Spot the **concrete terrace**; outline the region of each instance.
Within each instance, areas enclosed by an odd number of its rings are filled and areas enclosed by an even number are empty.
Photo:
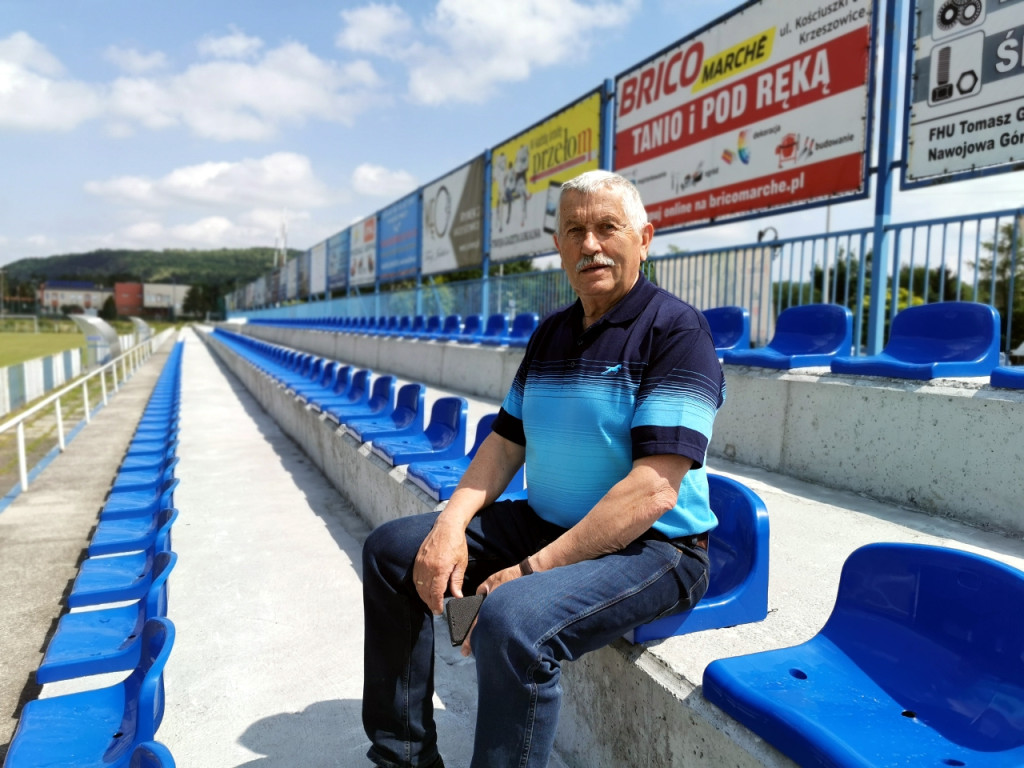
[[[167,710],[157,738],[171,749],[179,766],[223,767],[363,766],[366,744],[360,721],[362,649],[359,545],[378,515],[366,499],[393,506],[392,495],[402,493],[411,507],[427,504],[397,469],[386,468],[351,439],[211,342],[204,344],[199,332],[184,331],[181,427],[173,547],[180,559],[170,578],[169,615],[178,633],[166,672]],[[1024,568],[1024,541],[848,491],[841,491],[714,457],[708,468],[746,483],[766,501],[772,527],[769,617],[761,623],[688,635],[637,647],[621,642],[566,667],[566,699],[555,767],[756,765],[788,766],[792,763],[703,700],[699,691],[703,669],[712,659],[798,643],[813,635],[830,614],[842,562],[857,546],[874,541],[909,541],[963,548]],[[24,494],[0,514],[0,656],[0,759],[4,756],[23,701],[109,682],[99,677],[37,688],[33,677],[122,456],[167,353],[166,347],[140,370]],[[446,646],[445,630],[438,625],[438,718],[441,748],[448,768],[465,768],[470,758],[475,698],[474,664]],[[335,472],[321,472],[321,463],[361,464],[359,487],[345,488]],[[470,435],[480,415],[497,408],[499,398],[474,396],[470,400]],[[461,391],[431,387],[426,407],[438,396]],[[319,433],[295,443],[296,429]]]

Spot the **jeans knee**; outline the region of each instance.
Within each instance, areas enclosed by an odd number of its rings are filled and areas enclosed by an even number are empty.
[[[372,574],[395,567],[403,569],[410,569],[429,526],[424,527],[417,518],[400,518],[382,524],[374,529],[363,542],[362,555],[364,574]]]

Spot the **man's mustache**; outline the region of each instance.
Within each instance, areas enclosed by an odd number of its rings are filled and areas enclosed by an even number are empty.
[[[578,273],[592,266],[615,266],[614,260],[602,254],[594,254],[587,256],[583,256],[580,261],[576,264],[575,271]]]

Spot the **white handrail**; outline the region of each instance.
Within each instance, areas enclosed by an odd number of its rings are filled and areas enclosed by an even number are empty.
[[[122,383],[156,351],[177,330],[170,328],[151,338],[139,343],[121,355],[58,391],[52,393],[24,412],[0,426],[0,436],[14,427],[17,431],[17,447],[19,466],[20,491],[28,490],[28,474],[24,424],[26,420],[55,403],[55,412],[58,436],[58,448],[62,453],[65,449],[65,434],[61,407],[59,401],[61,397],[79,387],[82,391],[84,404],[84,421],[90,424],[91,418],[88,390],[88,383],[96,377],[100,377],[102,397],[102,404],[106,406],[108,399],[106,372],[110,370],[113,381],[113,394],[119,392],[117,364],[121,364]]]

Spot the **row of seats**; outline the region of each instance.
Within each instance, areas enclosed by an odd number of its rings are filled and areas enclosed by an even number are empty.
[[[798,646],[713,661],[705,670],[702,695],[801,765],[831,766],[919,765],[960,766],[1024,766],[1024,637],[1019,616],[1024,615],[1024,573],[988,558],[950,548],[911,544],[876,543],[855,550],[844,564],[832,617],[812,639]],[[708,592],[695,609],[635,629],[631,639],[638,643],[678,634],[760,621],[767,613],[769,534],[767,509],[752,491],[736,481],[713,474],[709,476],[710,502],[720,522],[710,537],[711,577]],[[236,352],[268,372],[267,358],[284,359],[296,353],[244,337],[225,340]],[[469,460],[445,460],[446,474],[435,499],[450,493]],[[476,444],[485,436],[493,416],[481,420]],[[416,480],[412,463],[407,477],[422,488],[429,486]]]
[[[725,363],[783,370],[805,367],[828,366],[833,373],[924,380],[946,377],[989,377],[991,387],[1024,389],[1024,367],[1000,366],[1000,319],[998,311],[989,305],[973,302],[943,302],[909,307],[897,313],[892,322],[888,342],[879,354],[851,356],[853,346],[852,313],[843,306],[832,304],[811,304],[788,308],[779,315],[773,337],[765,347],[749,349],[749,313],[742,307],[725,307],[705,310],[720,356]]]
[[[466,451],[466,401],[460,397],[440,397],[434,402],[429,423],[424,427],[423,415],[424,385],[416,383],[404,385],[394,397],[395,379],[389,375],[377,377],[371,387],[369,370],[350,372],[352,367],[217,328],[215,337],[276,382],[340,424],[360,442],[369,444],[371,452],[392,466],[406,465],[406,479],[437,501],[448,500],[477,450],[491,430],[496,413],[487,414],[478,421],[473,445]],[[767,614],[769,528],[767,512],[761,499],[742,484],[724,477],[710,477],[710,502],[721,522],[710,538],[709,552],[714,574],[705,598],[693,611],[666,617],[635,629],[630,638],[637,643],[679,634],[763,620]],[[505,491],[501,499],[527,498],[522,468]]]
[[[331,332],[353,333],[425,341],[472,343],[494,346],[524,347],[539,323],[539,314],[526,312],[518,314],[513,318],[501,313],[493,313],[485,319],[481,314],[459,315],[431,315],[363,317],[334,317],[287,319],[249,319],[249,323]]]
[[[180,400],[182,342],[177,343],[168,357],[105,500],[86,553],[67,599],[69,610],[60,619],[35,676],[40,685],[106,673],[128,672],[128,677],[115,685],[30,701],[24,707],[3,768],[36,768],[40,766],[87,767],[174,768],[172,753],[155,739],[165,709],[163,672],[174,642],[174,625],[167,617],[167,580],[178,558],[171,548],[171,528],[178,514],[173,501]]]

